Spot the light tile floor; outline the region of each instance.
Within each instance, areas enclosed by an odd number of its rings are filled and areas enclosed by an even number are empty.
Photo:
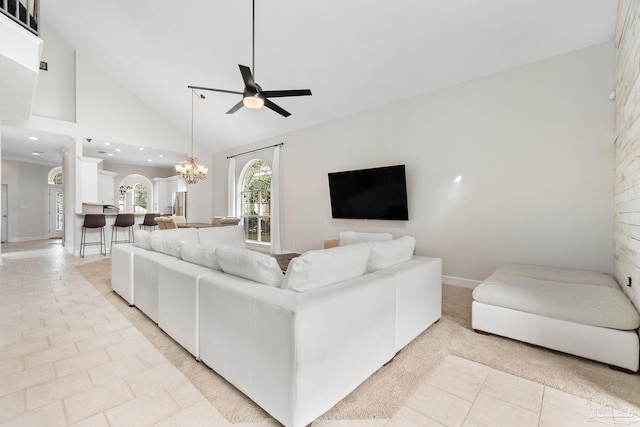
[[[260,427],[279,426],[276,422],[230,424],[211,403],[132,326],[73,266],[104,258],[99,255],[89,255],[83,259],[67,253],[57,240],[2,244],[2,265],[0,269],[0,425],[5,426],[217,426]],[[320,420],[313,423],[313,427],[497,426],[527,426],[640,425],[640,418],[595,405],[582,399],[487,367],[455,356],[448,356],[392,419],[327,421]]]

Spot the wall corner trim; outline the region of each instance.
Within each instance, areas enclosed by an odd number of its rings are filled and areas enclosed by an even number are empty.
[[[472,289],[479,285],[481,281],[463,278],[443,275],[442,278],[442,283],[445,284],[453,285]]]

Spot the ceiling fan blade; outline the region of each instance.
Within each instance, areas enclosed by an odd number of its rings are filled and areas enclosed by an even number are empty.
[[[291,115],[291,113],[290,113],[279,106],[272,102],[268,99],[264,99],[264,106],[282,115],[282,116],[287,117]]]
[[[243,92],[227,90],[211,88],[206,87],[194,86],[189,85],[188,88],[192,89],[203,90],[219,92],[235,94],[243,95]]]
[[[243,107],[243,100],[241,100],[228,111],[227,110],[226,114],[232,114],[239,110],[239,109]]]
[[[252,89],[252,92],[257,92],[257,88],[253,76],[249,67],[242,65],[239,64],[240,71],[242,75],[243,80],[245,84],[246,88]]]
[[[312,95],[310,89],[300,89],[298,90],[287,90],[265,91],[261,91],[262,95],[266,98],[284,97],[301,96],[308,96]]]

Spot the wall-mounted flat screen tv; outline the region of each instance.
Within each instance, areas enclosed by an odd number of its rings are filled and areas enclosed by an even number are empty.
[[[408,220],[408,215],[405,165],[397,165],[384,167],[328,173],[332,218],[353,219],[404,220]]]

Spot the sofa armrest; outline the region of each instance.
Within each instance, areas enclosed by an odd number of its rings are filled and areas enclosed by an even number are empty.
[[[134,305],[134,265],[133,258],[135,253],[146,252],[146,249],[141,248],[131,244],[114,245],[111,249],[111,287],[116,293],[126,300],[129,305]]]
[[[389,275],[394,278],[396,287],[396,351],[400,350],[424,331],[441,317],[442,311],[442,260],[437,258],[414,256],[411,260],[378,270],[377,273]]]

